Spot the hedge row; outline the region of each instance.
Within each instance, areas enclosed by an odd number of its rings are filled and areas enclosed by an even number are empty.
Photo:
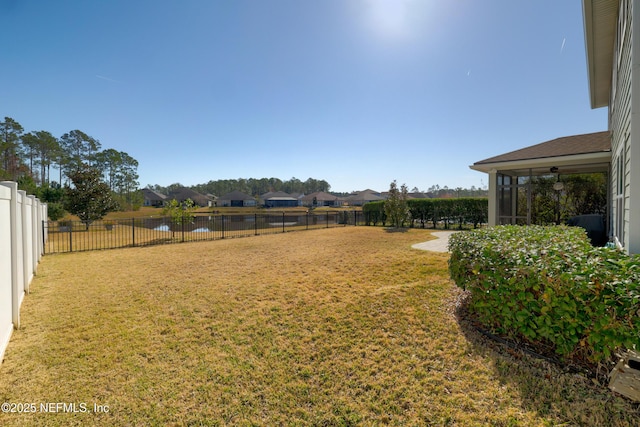
[[[583,229],[575,227],[500,226],[452,235],[449,242],[451,254],[449,266],[451,276],[458,286],[470,291],[471,295],[469,309],[483,325],[494,332],[552,347],[559,356],[567,360],[598,362],[608,359],[618,350],[640,348],[640,257],[626,255],[618,250],[592,247]]]
[[[410,199],[407,202],[412,219],[412,224],[418,220],[423,228],[430,222],[435,229],[438,222],[443,221],[447,229],[449,224],[457,222],[460,226],[464,223],[473,223],[475,229],[479,224],[487,222],[488,210],[488,200],[485,198],[454,198],[450,199]],[[384,209],[384,201],[366,203],[363,207],[363,214],[367,225],[378,225],[379,222],[384,226],[387,220]]]

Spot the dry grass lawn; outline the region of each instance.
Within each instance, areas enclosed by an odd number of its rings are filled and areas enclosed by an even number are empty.
[[[350,227],[218,241],[46,256],[22,308],[22,327],[13,337],[0,370],[0,395],[4,403],[36,404],[37,414],[0,413],[0,425],[290,425],[335,426],[359,425],[512,426],[593,425],[613,426],[634,425],[638,422],[639,408],[580,376],[562,373],[558,368],[522,355],[508,353],[481,338],[456,320],[454,304],[459,293],[447,276],[447,255],[410,249],[411,244],[430,239],[429,230],[390,233],[374,227]],[[40,403],[76,403],[76,413],[61,413],[65,407],[48,405],[59,413],[43,413]],[[93,412],[94,404],[109,411]]]

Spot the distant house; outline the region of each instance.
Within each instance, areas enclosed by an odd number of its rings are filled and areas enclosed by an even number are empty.
[[[254,207],[258,205],[255,198],[239,191],[233,191],[218,198],[218,206],[225,207]]]
[[[322,207],[326,206],[333,207],[338,207],[343,205],[343,199],[328,193],[324,192],[316,192],[305,196],[301,198],[303,206],[310,207]]]
[[[211,198],[186,187],[181,187],[169,193],[167,200],[175,200],[181,203],[189,199],[193,201],[196,206],[203,207],[209,207],[214,206],[214,200]]]
[[[348,205],[353,206],[361,206],[369,202],[385,200],[385,197],[380,193],[370,189],[358,192],[346,197],[344,200]]]
[[[166,200],[166,196],[162,194],[156,192],[148,188],[145,188],[141,190],[144,198],[143,205],[150,207],[163,207]]]
[[[270,192],[263,194],[260,198],[262,205],[268,208],[297,207],[301,204],[300,200],[294,196],[284,192],[279,191],[277,192]]]
[[[205,196],[210,200],[212,204],[209,206],[217,206],[217,203],[218,197],[213,194],[209,193],[208,192]]]

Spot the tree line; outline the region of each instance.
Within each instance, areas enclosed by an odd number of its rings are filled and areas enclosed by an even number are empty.
[[[450,188],[445,184],[442,188],[438,184],[430,186],[426,191],[420,191],[414,187],[411,191],[412,193],[416,193],[420,192],[425,194],[428,198],[450,198],[473,197],[488,197],[488,190],[485,185],[481,188],[473,185],[469,188],[458,187]]]
[[[309,194],[320,191],[329,192],[331,188],[330,184],[326,181],[312,178],[303,181],[294,177],[284,181],[278,178],[247,178],[217,180],[211,180],[205,184],[200,184],[188,187],[202,194],[212,194],[220,197],[233,191],[239,191],[252,196],[261,195],[270,192],[282,191],[291,194],[295,193],[302,194]],[[179,183],[175,183],[165,187],[158,185],[148,185],[149,188],[159,193],[167,195],[179,188],[184,187]]]
[[[9,180],[18,182],[19,188],[38,197],[49,205],[50,216],[62,216],[65,198],[65,190],[75,184],[72,176],[80,178],[79,173],[96,175],[93,179],[97,179],[106,185],[116,205],[123,209],[131,209],[141,205],[142,199],[139,191],[138,161],[125,152],[109,148],[103,150],[99,140],[79,130],[72,130],[58,137],[45,130],[26,132],[21,124],[12,118],[6,117],[0,123],[0,180]],[[51,168],[57,171],[57,176],[51,174]]]
[[[336,192],[331,192],[331,186],[326,180],[310,178],[304,181],[294,177],[288,180],[273,178],[246,178],[215,180],[211,180],[207,183],[195,185],[188,187],[202,194],[211,194],[220,196],[236,190],[252,196],[260,195],[270,192],[281,191],[291,194],[309,194],[320,191],[332,193],[337,196],[347,196],[352,193]],[[426,190],[421,190],[415,187],[411,190],[411,194],[422,194],[428,198],[486,197],[488,193],[487,189],[473,186],[466,188],[459,187],[451,188],[447,186],[433,185]],[[160,193],[166,195],[177,189],[184,187],[181,183],[174,183],[168,186],[156,185],[150,185],[146,187]]]

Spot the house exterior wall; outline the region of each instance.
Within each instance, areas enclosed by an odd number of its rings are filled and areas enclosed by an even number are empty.
[[[640,42],[637,38],[640,33],[640,3],[635,0],[622,0],[619,5],[615,54],[613,60],[609,118],[609,126],[612,136],[611,187],[611,208],[610,227],[611,233],[618,244],[630,253],[640,253],[640,116],[640,72],[633,73],[632,70],[640,65]]]
[[[611,231],[618,244],[628,250],[629,212],[629,166],[627,161],[631,131],[631,99],[632,79],[631,66],[632,62],[631,37],[631,26],[632,20],[629,11],[631,0],[625,0],[620,3],[618,17],[615,55],[613,59],[610,107],[610,129],[612,133],[612,178],[610,182],[612,198],[612,204]]]
[[[295,207],[299,206],[299,201],[297,200],[268,200],[266,201],[265,201],[264,205],[269,208],[290,207]]]
[[[636,0],[624,0],[624,4],[629,3],[632,10],[627,13],[632,19],[630,36],[632,49],[631,74],[631,102],[632,106],[631,117],[631,132],[627,145],[627,156],[625,160],[626,170],[625,172],[628,176],[625,198],[629,202],[625,209],[627,237],[625,248],[629,253],[640,253],[640,67],[640,3]]]
[[[143,205],[147,207],[161,207],[164,205],[164,201],[160,200],[154,200],[146,199],[145,197]]]
[[[236,200],[222,199],[221,201],[219,198],[218,202],[217,202],[219,206],[224,207],[254,207],[258,205],[254,199]]]

